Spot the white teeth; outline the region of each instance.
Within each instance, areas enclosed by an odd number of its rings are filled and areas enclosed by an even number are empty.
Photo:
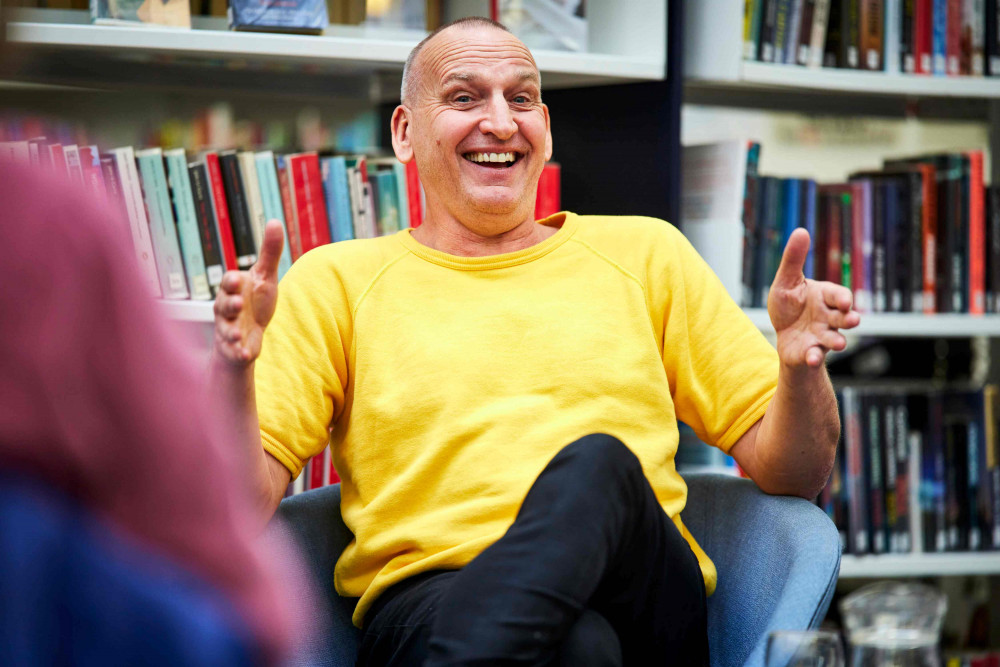
[[[496,163],[511,162],[511,163],[515,161],[515,154],[512,152],[507,152],[505,153],[469,153],[464,155],[465,158],[471,161],[479,163],[488,162]]]

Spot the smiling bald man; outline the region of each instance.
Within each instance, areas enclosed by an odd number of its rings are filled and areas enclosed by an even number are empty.
[[[823,362],[827,351],[846,345],[838,329],[858,325],[848,289],[802,277],[809,236],[799,229],[790,238],[768,301],[778,349],[768,345],[678,230],[664,221],[634,217],[579,216],[565,211],[540,221],[532,219],[537,180],[552,151],[549,112],[542,101],[540,75],[529,50],[499,23],[467,18],[438,30],[416,47],[407,62],[400,105],[392,116],[392,144],[401,162],[417,161],[426,194],[425,224],[392,236],[326,245],[301,257],[277,287],[281,224],[269,222],[259,262],[249,272],[226,274],[216,305],[215,383],[232,398],[264,515],[273,514],[291,478],[330,442],[342,485],[342,515],[355,537],[336,564],[335,581],[339,594],[360,598],[353,621],[364,630],[359,665],[708,664],[706,597],[715,587],[716,569],[683,524],[686,486],[674,467],[680,419],[704,440],[730,453],[765,492],[813,497],[822,489],[832,467],[839,427],[834,396]]]

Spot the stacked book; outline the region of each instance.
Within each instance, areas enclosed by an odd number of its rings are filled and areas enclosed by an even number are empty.
[[[685,148],[684,229],[704,257],[719,271],[732,296],[745,307],[765,307],[769,288],[790,233],[799,226],[809,230],[812,241],[805,268],[806,277],[840,283],[853,289],[856,309],[873,312],[960,313],[1000,313],[1000,189],[983,185],[984,153],[979,150],[887,160],[881,170],[857,172],[842,183],[820,184],[810,178],[781,178],[759,174],[760,144],[735,141]]]
[[[1000,76],[1000,34],[997,29],[997,0],[761,0],[745,0],[744,29],[744,56],[745,60],[815,67],[826,67],[938,76]]]
[[[1000,550],[1000,401],[997,385],[988,385],[981,390],[920,392],[882,391],[845,387],[837,392],[843,427],[834,470],[818,501],[838,527],[846,554]]]

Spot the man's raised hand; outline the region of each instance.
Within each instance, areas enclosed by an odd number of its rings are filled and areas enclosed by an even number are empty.
[[[810,243],[809,233],[800,227],[792,233],[784,250],[783,256],[770,290],[767,303],[769,316],[777,335],[777,351],[782,364],[793,367],[807,365],[814,368],[821,366],[829,350],[844,350],[847,342],[838,329],[851,329],[860,323],[860,314],[852,309],[852,293],[847,287],[828,282],[804,278],[803,269]]]
[[[214,304],[215,322],[215,354],[233,365],[248,365],[259,357],[264,330],[273,316],[277,302],[278,286],[277,272],[283,244],[283,232],[280,221],[272,220],[266,224],[258,261],[248,271],[228,271],[224,276]]]

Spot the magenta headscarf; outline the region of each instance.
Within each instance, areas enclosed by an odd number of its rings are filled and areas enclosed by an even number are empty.
[[[205,395],[203,373],[199,373],[143,284],[123,221],[91,196],[50,177],[0,163],[0,467],[25,471],[60,488],[132,535],[200,574],[229,594],[260,641],[266,663],[283,659],[304,614],[279,590],[298,574],[279,571],[274,557],[257,538],[262,522],[253,513],[241,468],[244,455],[227,434],[225,412]]]

